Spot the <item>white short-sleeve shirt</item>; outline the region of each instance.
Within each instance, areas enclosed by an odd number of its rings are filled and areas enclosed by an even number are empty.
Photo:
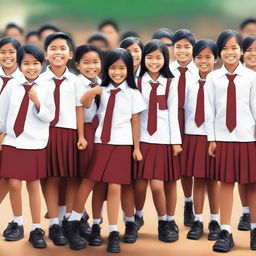
[[[0,77],[5,77],[15,78],[19,78],[23,76],[22,72],[18,69],[20,68],[16,68],[16,69],[11,75],[7,76],[5,74],[2,67],[0,67]],[[0,91],[2,90],[3,82],[4,81],[0,78]],[[8,84],[10,80],[13,80],[11,79],[6,83]]]

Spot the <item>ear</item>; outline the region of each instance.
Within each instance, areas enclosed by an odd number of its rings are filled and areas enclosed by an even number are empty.
[[[73,57],[73,52],[71,50],[70,53],[69,59],[72,59]]]
[[[80,69],[80,67],[78,62],[75,62],[75,66],[79,71]]]
[[[44,53],[45,59],[46,60],[48,60],[47,53],[47,52]]]

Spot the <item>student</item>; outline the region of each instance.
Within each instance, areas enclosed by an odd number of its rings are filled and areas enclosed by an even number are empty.
[[[119,235],[117,225],[121,188],[121,184],[130,184],[132,175],[132,157],[136,160],[141,160],[141,155],[139,145],[139,114],[144,108],[144,102],[142,97],[135,84],[133,70],[133,61],[130,53],[126,50],[119,48],[110,52],[107,58],[103,73],[102,87],[98,86],[86,93],[81,99],[85,107],[90,107],[93,99],[96,95],[101,95],[100,105],[97,111],[97,115],[99,119],[99,125],[95,134],[95,144],[93,157],[88,175],[82,182],[78,191],[74,208],[68,221],[65,225],[70,238],[77,235],[78,232],[76,228],[77,222],[81,218],[83,206],[90,192],[94,187],[97,182],[104,182],[108,184],[107,204],[107,208],[109,223],[109,234],[107,252],[116,253],[120,252]],[[75,249],[80,248],[74,243]],[[132,145],[135,146],[132,153]]]
[[[187,84],[186,88],[184,108],[185,116],[185,132],[183,140],[183,150],[181,154],[182,176],[194,176],[193,198],[195,211],[195,219],[187,236],[188,239],[199,240],[203,234],[203,211],[205,187],[207,187],[210,209],[210,216],[208,240],[216,240],[220,232],[219,219],[219,189],[218,182],[210,179],[210,173],[213,163],[213,159],[209,157],[208,150],[209,145],[207,139],[204,122],[205,119],[204,114],[204,86],[207,75],[213,70],[217,57],[217,46],[212,40],[200,40],[193,46],[193,56],[195,64],[199,70],[199,75],[200,79],[195,83]]]
[[[183,107],[185,98],[185,92],[187,83],[193,83],[199,80],[198,74],[198,70],[193,61],[192,56],[193,47],[196,41],[195,36],[191,31],[185,29],[181,29],[176,31],[173,36],[172,40],[174,47],[174,56],[176,59],[176,61],[170,64],[170,68],[176,79],[178,79],[178,112],[181,135],[182,139],[184,135],[184,111]],[[193,181],[192,177],[186,176],[181,176],[181,182],[185,198],[184,215],[184,226],[191,226],[194,220],[192,192]]]
[[[81,150],[85,149],[87,143],[84,137],[84,133],[83,129],[84,123],[84,117],[83,108],[80,103],[80,99],[83,89],[81,84],[77,77],[69,71],[66,66],[68,61],[72,59],[73,55],[73,43],[69,35],[62,32],[55,32],[48,36],[45,41],[44,47],[46,52],[45,55],[50,64],[42,75],[45,83],[50,85],[54,98],[56,110],[54,118],[50,125],[49,141],[47,147],[47,168],[48,176],[44,186],[44,193],[46,201],[50,223],[49,232],[49,237],[55,245],[66,245],[67,241],[63,234],[60,224],[64,216],[68,217],[72,209],[75,195],[79,183],[78,174],[78,155],[77,148]]]
[[[176,204],[176,182],[180,177],[180,172],[177,155],[181,152],[181,139],[177,114],[178,108],[177,85],[172,79],[173,75],[169,68],[169,53],[165,44],[161,40],[154,39],[145,46],[142,59],[140,77],[138,80],[138,87],[142,94],[147,108],[141,113],[140,122],[141,126],[140,133],[140,143],[143,160],[137,164],[134,171],[135,189],[136,215],[142,219],[142,210],[145,202],[146,192],[148,181],[150,184],[153,198],[158,217],[158,237],[160,241],[167,242],[173,242],[178,240],[178,228],[174,220],[174,215]]]
[[[224,65],[219,69],[214,71],[207,76],[205,87],[207,96],[205,102],[205,125],[209,144],[209,155],[215,157],[215,167],[212,173],[212,177],[220,182],[220,201],[221,233],[213,247],[213,251],[224,252],[228,252],[234,245],[230,224],[232,211],[233,197],[233,190],[235,182],[242,184],[246,184],[247,188],[248,201],[251,215],[251,236],[250,249],[256,250],[256,203],[255,199],[256,195],[256,171],[255,167],[256,141],[255,133],[256,107],[255,103],[256,97],[256,77],[255,72],[244,67],[240,62],[242,51],[242,37],[238,32],[231,30],[226,30],[219,35],[217,42],[218,55],[222,60]]]
[[[123,33],[120,38],[120,41],[122,41],[127,38],[130,37],[132,37],[139,38],[139,34],[137,32],[133,31],[127,31]]]
[[[56,32],[60,32],[60,29],[55,26],[51,24],[45,24],[41,26],[38,30],[39,39],[40,39],[42,45],[43,45],[45,40],[47,36],[51,34]]]
[[[25,40],[26,44],[33,44],[39,46],[41,46],[40,40],[39,36],[38,31],[31,31],[27,33],[25,37]]]
[[[6,35],[4,36],[12,37],[19,41],[22,44],[24,40],[24,31],[22,27],[14,23],[8,23],[6,26],[4,34]]]
[[[96,46],[102,51],[104,52],[109,50],[109,42],[107,38],[104,34],[100,32],[97,32],[93,34],[87,39],[87,43],[90,44],[92,44]]]
[[[254,18],[248,18],[244,20],[243,20],[241,24],[240,25],[240,30],[241,34],[244,39],[249,36],[256,36],[256,19]]]
[[[47,247],[44,237],[44,232],[40,227],[40,217],[41,207],[39,179],[43,178],[47,176],[46,165],[46,149],[49,133],[49,125],[54,116],[54,100],[48,85],[43,83],[39,76],[44,58],[43,52],[37,47],[32,45],[26,45],[18,48],[18,64],[24,76],[12,80],[0,96],[0,105],[1,109],[0,116],[0,132],[4,134],[4,138],[1,142],[2,150],[1,176],[8,179],[10,199],[14,217],[5,230],[3,235],[7,241],[17,241],[24,237],[21,191],[22,185],[22,180],[26,181],[26,185],[28,191],[33,225],[30,233],[29,240],[34,248],[43,248]]]

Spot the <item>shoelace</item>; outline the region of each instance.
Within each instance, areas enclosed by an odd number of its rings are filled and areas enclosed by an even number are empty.
[[[177,226],[175,222],[176,221],[170,221],[169,224],[170,225],[170,229],[177,231]]]
[[[224,230],[222,230],[220,234],[219,238],[224,240],[227,241],[228,239],[228,231]]]
[[[35,231],[34,235],[36,239],[37,238],[44,238],[42,237],[46,234],[45,233],[42,229],[36,228]]]
[[[109,240],[118,242],[119,241],[119,237],[117,232],[111,232],[110,237],[109,235]]]
[[[126,226],[126,229],[128,233],[129,233],[134,231],[134,227],[135,223],[129,222],[128,222]]]
[[[219,228],[219,225],[217,221],[211,221],[209,227],[210,230],[213,229]]]
[[[243,216],[241,218],[242,221],[245,222],[250,222],[250,215],[248,214],[243,214]]]

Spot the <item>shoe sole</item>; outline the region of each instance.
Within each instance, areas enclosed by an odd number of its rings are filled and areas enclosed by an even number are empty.
[[[230,248],[226,250],[226,249],[221,248],[223,247],[213,247],[213,251],[220,252],[224,252],[225,253],[230,251],[234,246],[234,244],[232,244]]]
[[[120,249],[107,249],[107,252],[110,253],[120,253]]]
[[[248,227],[238,227],[238,230],[241,231],[250,231],[252,229],[250,227],[246,228]]]
[[[90,242],[89,240],[89,245],[92,246],[101,246],[103,243],[103,241],[98,241]]]
[[[162,239],[159,237],[158,239],[163,242],[168,243],[170,243],[178,241],[179,238],[170,239],[166,240],[167,239]]]
[[[40,246],[36,246],[30,241],[28,241],[32,244],[33,248],[40,249],[42,249],[47,248],[47,244]]]
[[[5,237],[5,240],[8,241],[18,241],[24,238],[24,234],[23,236],[17,239],[16,237],[16,239],[12,238]]]
[[[68,240],[67,242],[57,243],[53,240],[52,236],[49,235],[48,237],[51,241],[52,239],[52,241],[55,246],[64,246],[68,244]]]
[[[123,242],[126,243],[135,243],[137,239],[138,238],[134,239],[123,239]]]
[[[69,249],[75,250],[79,250],[83,249],[87,247],[86,244],[85,245],[77,247],[73,247],[72,245],[68,246],[71,248]]]
[[[202,235],[199,237],[194,236],[190,235],[187,235],[187,239],[194,240],[199,240],[202,236]]]

